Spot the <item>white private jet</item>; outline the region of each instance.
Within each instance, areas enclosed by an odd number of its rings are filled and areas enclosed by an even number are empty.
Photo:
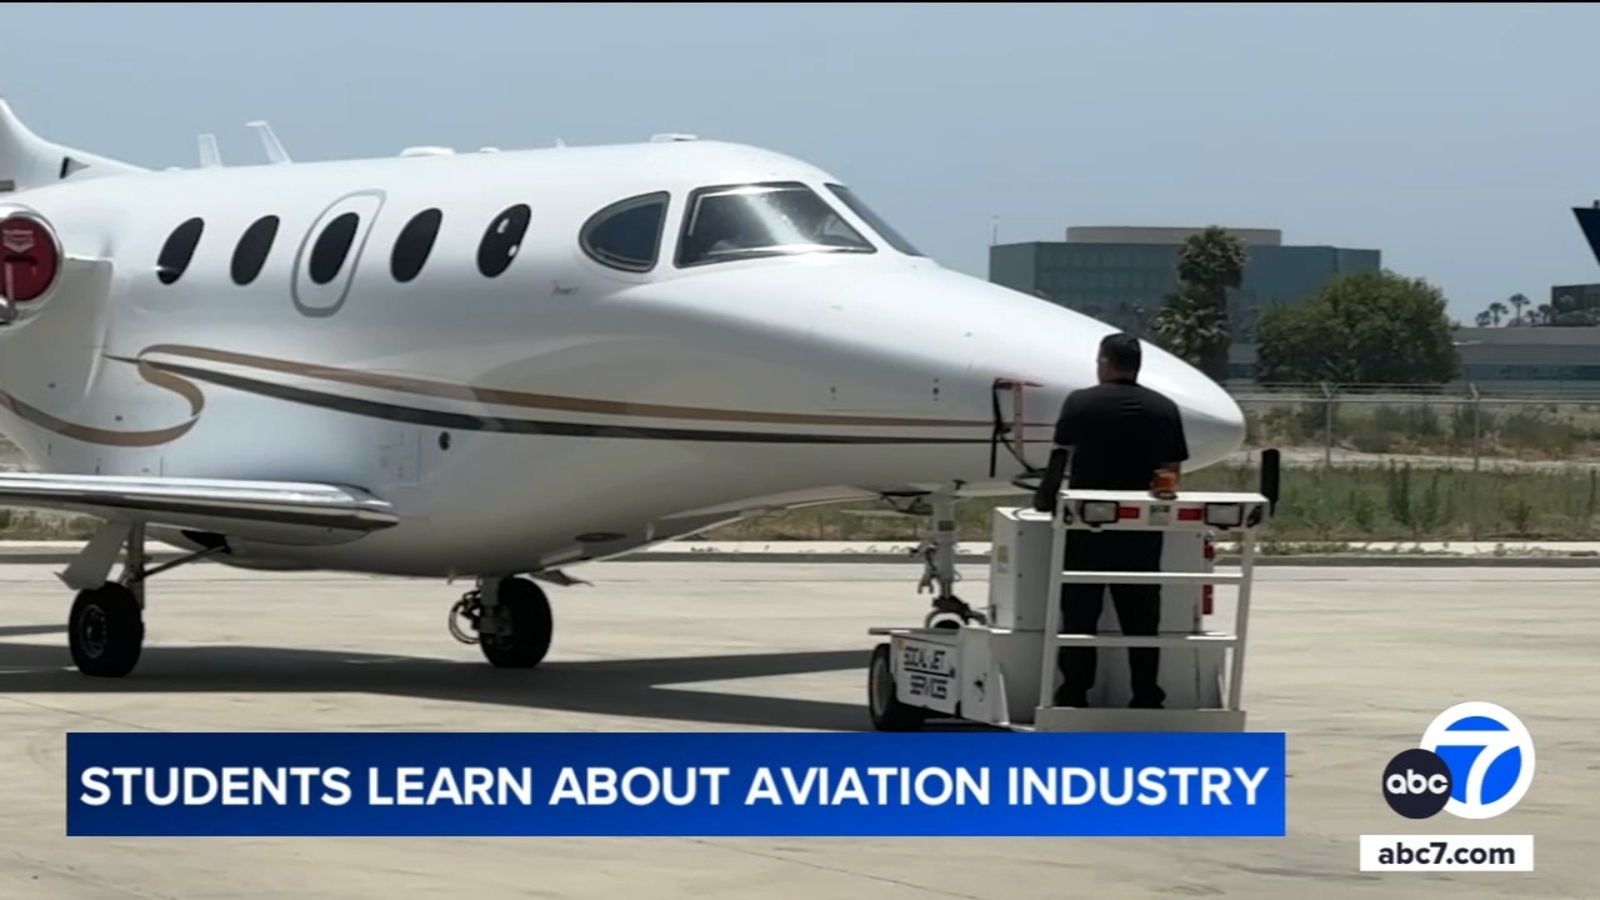
[[[551,645],[552,613],[540,582],[575,583],[560,567],[625,553],[757,512],[872,497],[947,508],[955,496],[1007,493],[1049,447],[1051,424],[1066,392],[1094,383],[1096,344],[1112,327],[1037,298],[938,267],[829,173],[772,151],[670,134],[632,145],[457,153],[431,146],[384,159],[288,163],[279,145],[270,164],[225,167],[205,136],[199,169],[152,171],[42,140],[0,104],[0,427],[39,472],[0,475],[0,505],[80,512],[103,523],[61,577],[77,595],[68,621],[72,660],[85,675],[116,677],[132,672],[143,648],[144,582],[160,571],[207,555],[239,567],[475,580],[450,617],[451,630],[499,667],[537,666]],[[1189,365],[1148,345],[1141,379],[1181,405],[1196,469],[1223,460],[1243,443],[1243,414],[1226,392]],[[190,551],[165,565],[151,565],[147,539]],[[938,575],[943,598],[953,576],[947,553]]]

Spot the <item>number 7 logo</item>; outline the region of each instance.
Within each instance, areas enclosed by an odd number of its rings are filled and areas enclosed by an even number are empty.
[[[1526,795],[1534,776],[1536,760],[1533,742],[1527,729],[1515,715],[1495,704],[1475,701],[1454,706],[1435,718],[1424,734],[1420,747],[1438,755],[1450,767],[1453,786],[1445,811],[1463,819],[1492,819],[1510,810]]]

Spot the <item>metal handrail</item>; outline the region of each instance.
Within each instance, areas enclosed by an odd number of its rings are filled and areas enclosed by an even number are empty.
[[[1242,682],[1258,533],[1271,516],[1264,515],[1252,524],[1247,518],[1238,527],[1214,529],[1237,534],[1240,552],[1238,573],[1122,572],[1067,570],[1061,567],[1069,532],[1087,533],[1080,527],[1069,523],[1064,512],[1076,498],[1071,488],[1062,490],[1052,512],[1053,537],[1051,555],[1052,563],[1043,639],[1038,706],[1050,707],[1059,663],[1059,651],[1063,644],[1116,647],[1175,647],[1199,644],[1220,645],[1231,655],[1226,710],[1239,711],[1242,697]],[[1146,636],[1061,634],[1061,587],[1070,584],[1237,584],[1232,633],[1171,636]],[[1163,526],[1151,526],[1140,531],[1185,531],[1193,528],[1193,524],[1170,522]],[[1267,502],[1269,509],[1276,501],[1259,494],[1232,494],[1243,502]],[[1096,500],[1105,500],[1105,492],[1090,492]],[[1173,502],[1183,503],[1181,493]],[[1131,499],[1137,492],[1127,492]]]

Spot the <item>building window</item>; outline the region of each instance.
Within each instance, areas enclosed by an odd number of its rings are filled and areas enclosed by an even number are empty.
[[[603,265],[624,271],[647,272],[654,268],[659,256],[670,195],[664,191],[623,200],[603,209],[590,218],[580,232],[580,245],[588,256]]]
[[[280,223],[278,216],[267,215],[258,219],[246,229],[235,248],[231,263],[231,276],[236,285],[245,286],[253,283],[263,269],[272,248]]]
[[[336,217],[326,226],[314,245],[310,259],[309,274],[312,281],[318,285],[328,284],[337,276],[350,251],[360,223],[359,216],[353,212],[346,212]]]
[[[161,283],[167,285],[175,284],[185,272],[193,257],[204,230],[205,224],[203,219],[196,217],[187,220],[180,225],[169,235],[158,256],[157,276]]]
[[[525,204],[518,204],[507,208],[492,221],[486,230],[478,248],[477,263],[480,271],[486,278],[496,278],[507,270],[518,253],[531,219],[531,209]]]
[[[436,208],[430,208],[415,215],[404,227],[396,239],[391,256],[391,273],[397,282],[406,283],[416,278],[424,267],[433,247],[442,222],[442,212]]]

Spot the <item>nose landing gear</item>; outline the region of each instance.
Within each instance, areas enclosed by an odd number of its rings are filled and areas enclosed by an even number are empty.
[[[932,515],[932,535],[912,551],[913,555],[920,554],[924,561],[924,573],[918,585],[918,594],[936,591],[931,610],[926,616],[925,627],[957,628],[964,624],[987,624],[986,616],[968,605],[954,594],[954,583],[961,579],[956,567],[957,544],[959,536],[955,519],[955,499],[952,491],[938,491],[929,497]]]

